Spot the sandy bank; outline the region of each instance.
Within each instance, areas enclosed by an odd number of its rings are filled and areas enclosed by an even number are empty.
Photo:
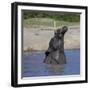
[[[24,51],[31,50],[45,50],[49,47],[48,46],[50,40],[54,35],[54,30],[43,30],[39,28],[25,28],[24,26],[23,33],[23,49]],[[72,26],[74,27],[69,27],[69,29],[65,36],[64,43],[65,41],[64,45],[65,49],[75,49],[80,48],[80,30],[79,26]]]

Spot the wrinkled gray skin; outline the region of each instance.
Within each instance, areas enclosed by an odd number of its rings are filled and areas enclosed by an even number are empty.
[[[67,26],[63,26],[62,28],[56,30],[54,37],[50,40],[48,49],[45,53],[45,56],[44,63],[49,64],[66,64],[66,59],[64,51],[64,35],[67,31],[68,30]]]

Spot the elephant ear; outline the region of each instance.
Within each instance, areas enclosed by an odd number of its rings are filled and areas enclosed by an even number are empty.
[[[54,31],[54,35],[56,36],[61,33],[61,30],[63,29],[59,28],[58,29]]]
[[[54,33],[55,37],[57,34],[57,30],[55,30]]]

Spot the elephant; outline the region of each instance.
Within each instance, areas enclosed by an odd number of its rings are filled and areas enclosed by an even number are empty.
[[[43,62],[47,64],[51,64],[54,65],[52,64],[57,65],[61,64],[59,65],[66,64],[66,57],[64,51],[64,36],[67,31],[68,31],[68,27],[66,26],[61,27],[63,28],[57,28],[59,29],[55,30],[54,35],[54,37],[52,37],[49,43],[49,47],[48,48],[45,52],[45,58]]]

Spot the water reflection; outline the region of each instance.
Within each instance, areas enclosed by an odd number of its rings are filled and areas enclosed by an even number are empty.
[[[64,70],[64,64],[62,65],[53,65],[49,64],[51,65],[46,65],[46,67],[48,71],[51,75],[59,75],[63,74]]]

